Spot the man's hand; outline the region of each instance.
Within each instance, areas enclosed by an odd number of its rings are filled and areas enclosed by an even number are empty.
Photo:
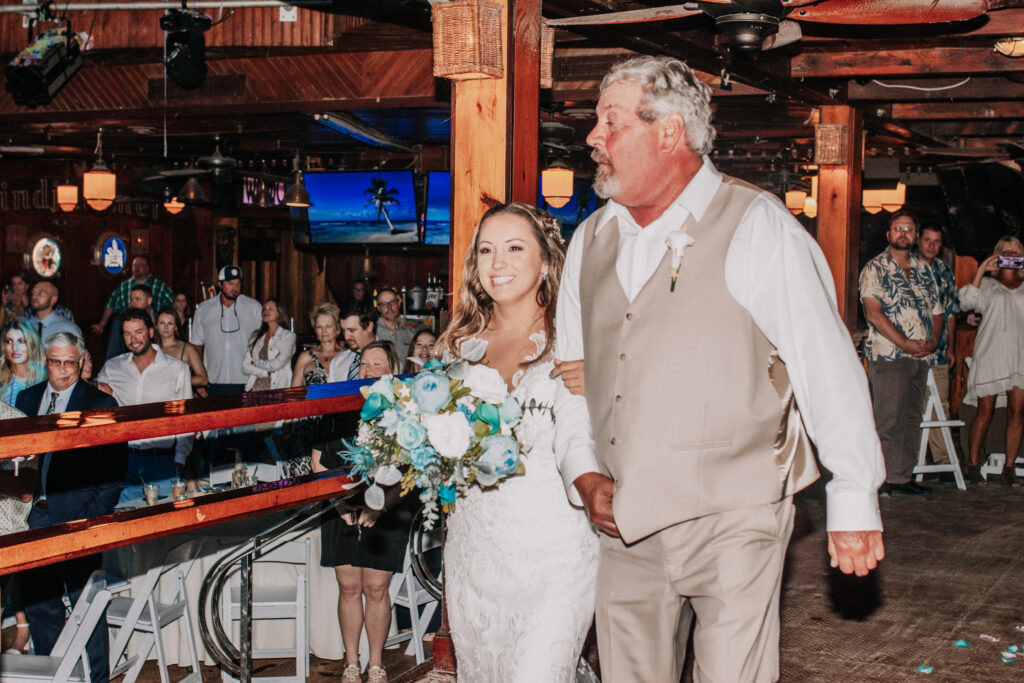
[[[572,393],[577,395],[584,396],[585,392],[584,360],[575,360],[573,361],[555,361],[555,366],[550,375],[553,378],[561,376],[566,387]]]
[[[855,574],[859,577],[866,576],[884,557],[884,548],[881,531],[837,531],[828,533],[828,550],[831,560],[831,567],[840,569],[844,574]]]
[[[103,333],[104,329],[104,325],[100,323],[96,323],[90,326],[90,331],[95,335],[99,335]]]
[[[619,537],[619,533],[614,520],[612,505],[614,490],[614,483],[612,479],[602,474],[595,472],[588,472],[577,477],[573,483],[583,500],[586,511],[591,522],[602,531],[612,537]]]

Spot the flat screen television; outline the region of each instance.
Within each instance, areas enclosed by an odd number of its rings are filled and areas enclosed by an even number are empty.
[[[427,197],[425,213],[424,244],[449,245],[450,239],[451,178],[450,172],[430,171],[427,178]]]
[[[591,179],[587,178],[575,177],[574,182],[574,189],[573,196],[568,203],[559,208],[550,207],[544,199],[540,189],[540,181],[538,181],[538,190],[539,206],[555,216],[560,221],[563,237],[568,241],[578,225],[582,223],[591,213],[597,209],[599,199],[593,189]]]
[[[329,245],[359,243],[413,243],[418,241],[417,211],[412,170],[397,171],[374,171],[310,173],[305,176],[305,184],[313,205],[308,208],[310,240],[313,245]]]

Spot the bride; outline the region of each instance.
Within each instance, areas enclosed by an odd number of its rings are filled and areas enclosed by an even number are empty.
[[[570,394],[561,378],[553,379],[554,313],[565,250],[556,221],[549,215],[527,204],[513,203],[492,208],[481,219],[465,262],[459,303],[452,323],[438,341],[438,349],[458,354],[463,342],[473,339],[476,346],[486,344],[485,363],[499,371],[524,411],[516,430],[527,473],[503,480],[497,489],[470,488],[449,518],[444,558],[447,607],[456,654],[459,680],[474,683],[569,683],[575,679],[577,663],[593,615],[598,542],[584,511],[569,504],[562,476],[571,482],[574,475],[559,468],[574,451],[593,448],[585,399]]]

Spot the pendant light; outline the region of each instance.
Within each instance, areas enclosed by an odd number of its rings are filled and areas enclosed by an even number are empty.
[[[97,159],[91,170],[84,174],[83,181],[83,197],[88,205],[96,211],[103,211],[110,207],[116,197],[116,175],[108,170],[102,158],[102,127],[97,134],[97,145],[96,149]]]
[[[78,186],[70,183],[68,172],[66,174],[64,183],[60,184],[56,187],[56,197],[58,205],[63,212],[71,212],[77,207],[78,201]]]
[[[573,196],[574,188],[574,173],[561,159],[556,158],[541,172],[541,192],[546,202],[553,208],[560,208],[566,205]]]
[[[205,201],[205,194],[197,178],[193,175],[184,185],[178,195],[179,200],[187,204]]]
[[[293,163],[293,170],[294,172],[293,183],[288,189],[284,198],[284,203],[290,207],[306,207],[313,206],[309,195],[304,185],[303,178],[303,174],[299,167],[300,162],[298,153],[296,153]]]
[[[164,199],[163,206],[168,213],[172,215],[175,215],[179,213],[185,208],[185,204],[172,195],[169,187],[165,185],[164,192]]]

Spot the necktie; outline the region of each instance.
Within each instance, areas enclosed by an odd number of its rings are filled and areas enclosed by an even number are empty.
[[[37,322],[37,331],[40,336],[41,340],[42,339],[43,329],[43,325],[42,321],[38,321],[40,322]]]
[[[361,354],[357,352],[354,357],[348,369],[347,375],[347,379],[350,380],[358,379],[360,362],[360,358]]]
[[[46,497],[48,473],[52,453],[43,454],[41,472],[41,494],[40,499],[45,501]],[[52,414],[56,412],[56,405],[59,395],[57,392],[51,391],[50,398],[47,409],[44,414]]]

